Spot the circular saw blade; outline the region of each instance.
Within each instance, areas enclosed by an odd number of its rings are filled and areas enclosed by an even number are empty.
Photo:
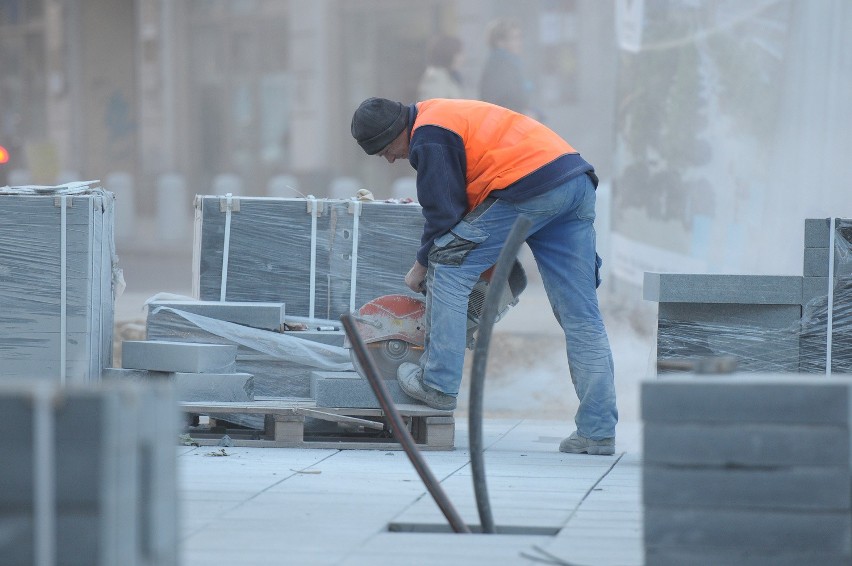
[[[424,348],[399,339],[390,339],[365,344],[382,378],[387,379],[395,379],[397,375],[397,370],[401,364],[406,362],[418,364]],[[350,355],[354,368],[360,376],[366,378],[366,373],[358,362],[355,352],[350,349]]]

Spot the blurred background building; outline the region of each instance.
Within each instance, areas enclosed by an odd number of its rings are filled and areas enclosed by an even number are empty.
[[[463,41],[463,85],[474,97],[487,53],[486,28],[496,18],[514,18],[523,30],[523,62],[534,87],[533,101],[546,123],[569,140],[595,166],[603,182],[600,199],[609,274],[635,289],[644,270],[766,273],[798,273],[796,248],[801,243],[803,217],[851,215],[847,150],[852,146],[852,35],[852,4],[844,0],[756,0],[752,2],[684,0],[530,0],[0,0],[0,144],[11,151],[0,184],[51,184],[77,179],[102,179],[118,196],[118,241],[124,258],[145,249],[162,257],[179,256],[174,269],[138,268],[138,278],[150,277],[152,271],[184,274],[191,247],[192,195],[226,193],[259,196],[350,196],[363,186],[382,199],[410,191],[411,167],[366,158],[348,134],[352,110],[365,98],[377,95],[413,103],[429,40],[439,34],[457,35]]]

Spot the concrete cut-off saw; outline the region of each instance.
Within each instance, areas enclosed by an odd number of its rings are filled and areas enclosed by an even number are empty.
[[[403,363],[408,362],[417,364],[423,352],[426,334],[426,297],[398,294],[391,294],[376,298],[363,305],[353,315],[358,331],[366,345],[382,377],[386,379],[396,379],[398,367]],[[467,312],[467,348],[473,347],[488,288],[490,284],[494,267],[483,273],[470,294]],[[521,263],[515,260],[506,285],[498,303],[497,320],[503,317],[510,307],[516,305],[527,283],[526,275]],[[344,345],[350,349],[350,357],[359,376],[366,377],[364,369],[360,366],[347,338]]]

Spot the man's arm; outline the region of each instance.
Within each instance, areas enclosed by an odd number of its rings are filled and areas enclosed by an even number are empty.
[[[461,220],[467,211],[468,205],[466,187],[466,160],[463,143],[457,133],[437,126],[421,126],[415,131],[409,151],[409,161],[417,172],[417,194],[425,222],[420,248],[417,253],[417,262],[424,270],[428,264],[428,254],[435,239],[447,232]]]

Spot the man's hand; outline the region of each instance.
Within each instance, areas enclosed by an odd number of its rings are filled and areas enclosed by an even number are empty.
[[[413,291],[419,293],[425,291],[425,281],[427,270],[427,268],[422,265],[416,260],[414,264],[405,277],[405,284]]]

